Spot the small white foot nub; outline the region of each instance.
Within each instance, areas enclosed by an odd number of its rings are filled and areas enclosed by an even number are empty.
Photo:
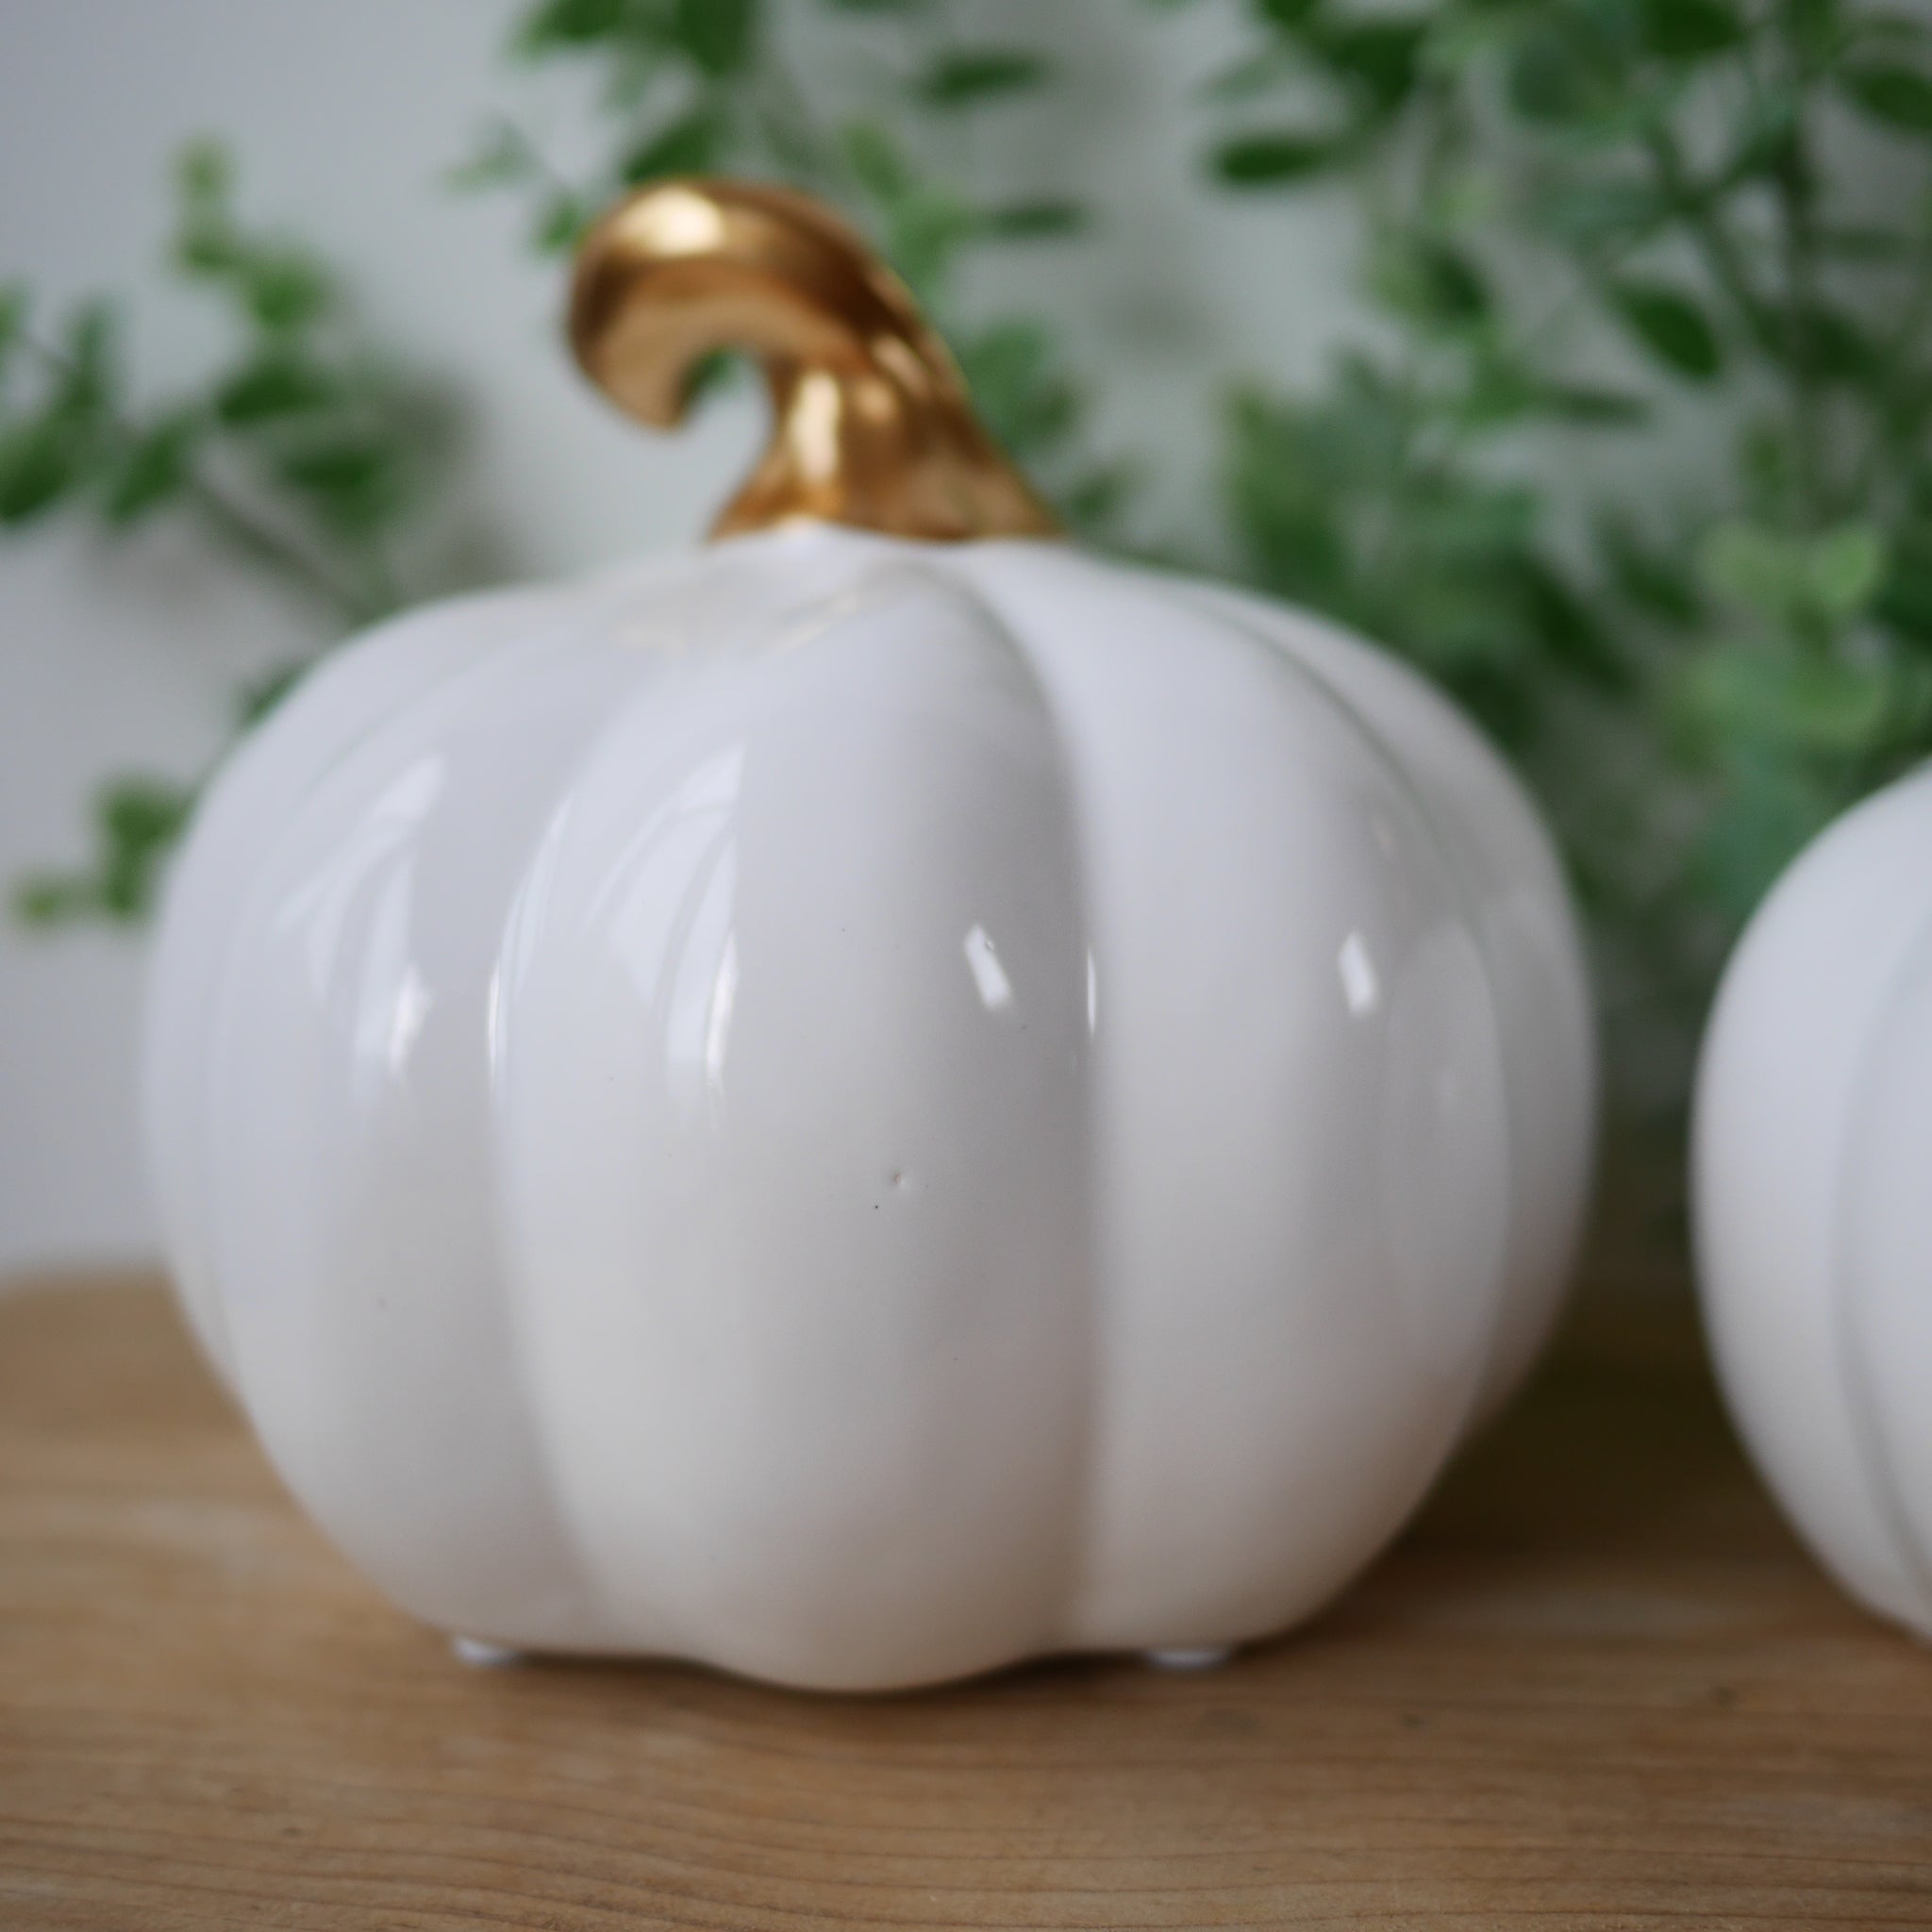
[[[1233,1655],[1233,1645],[1214,1646],[1155,1648],[1144,1653],[1146,1661],[1155,1668],[1168,1671],[1186,1672],[1212,1669],[1224,1664]]]
[[[520,1660],[521,1653],[515,1649],[458,1634],[450,1639],[451,1650],[458,1660],[471,1667],[480,1669],[494,1669],[515,1664]]]

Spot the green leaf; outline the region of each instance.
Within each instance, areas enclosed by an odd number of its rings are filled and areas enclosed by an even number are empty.
[[[1323,473],[1317,435],[1304,408],[1247,391],[1231,398],[1226,422],[1224,486],[1229,515],[1255,579],[1267,587],[1343,617],[1356,615],[1350,550],[1343,525],[1346,505]]]
[[[1714,650],[1687,673],[1681,695],[1695,724],[1701,724],[1719,746],[1728,742],[1826,756],[1856,755],[1882,728],[1892,701],[1890,679],[1884,664],[1810,658],[1792,661],[1764,648],[1740,645]]]
[[[248,252],[235,230],[230,206],[234,170],[225,150],[210,141],[191,143],[176,159],[177,215],[169,251],[175,267],[192,277],[219,279],[242,272],[248,264]]]
[[[1658,225],[1672,211],[1667,198],[1651,183],[1632,178],[1576,179],[1549,189],[1535,206],[1541,223],[1558,238],[1586,247],[1635,240]]]
[[[288,487],[308,500],[322,523],[347,538],[367,538],[382,528],[393,516],[401,502],[401,475],[396,449],[384,440],[354,434],[347,434],[282,454],[275,462],[275,473]]]
[[[214,278],[231,275],[245,265],[245,250],[225,223],[212,223],[194,219],[182,225],[172,243],[172,258],[176,268],[189,276]]]
[[[205,136],[184,145],[176,156],[175,170],[176,191],[187,203],[205,207],[224,203],[233,192],[234,161],[223,142]]]
[[[244,684],[237,694],[236,722],[242,730],[249,729],[265,718],[300,681],[310,667],[304,661],[279,667]]]
[[[1784,0],[1780,11],[1802,54],[1809,59],[1822,59],[1833,52],[1840,38],[1841,0]]]
[[[1095,466],[1055,493],[1058,505],[1072,528],[1090,531],[1103,528],[1119,518],[1140,483],[1140,474],[1131,463],[1121,461]]]
[[[97,853],[92,872],[68,874],[43,874],[29,881],[22,893],[23,915],[43,924],[93,916],[131,922],[149,912],[158,891],[163,861],[183,830],[193,807],[194,791],[172,780],[137,775],[112,781],[97,795],[92,811]]]
[[[1434,327],[1464,327],[1484,318],[1491,308],[1487,285],[1475,263],[1460,251],[1437,238],[1411,235],[1386,237],[1374,252],[1370,272],[1370,288],[1387,307],[1413,321]]]
[[[973,210],[948,189],[924,184],[897,199],[889,208],[886,225],[886,252],[899,273],[914,291],[930,300],[936,296],[959,250],[979,232],[979,221]]]
[[[340,399],[341,384],[327,371],[297,357],[273,352],[253,360],[224,381],[215,391],[214,405],[218,419],[232,426],[242,426],[323,408]]]
[[[1881,381],[1885,372],[1884,357],[1849,311],[1820,302],[1794,307],[1787,316],[1788,331],[1777,344],[1796,367],[1821,380],[1855,383]]]
[[[98,890],[88,874],[42,872],[27,874],[16,884],[12,894],[14,915],[24,925],[45,928],[74,924],[101,910]]]
[[[750,63],[758,24],[758,0],[675,0],[670,36],[707,75],[720,78],[741,73]]]
[[[1736,440],[1734,460],[1745,508],[1751,513],[1768,521],[1785,516],[1790,508],[1797,460],[1793,445],[1792,426],[1788,413],[1769,407],[1748,417],[1740,427]]]
[[[1701,58],[1740,44],[1745,35],[1745,23],[1727,0],[1641,0],[1639,9],[1641,33],[1645,50],[1661,58],[1677,60]]]
[[[1371,19],[1315,33],[1312,47],[1326,67],[1340,78],[1356,86],[1378,114],[1391,113],[1407,98],[1414,83],[1418,57],[1425,33],[1425,24],[1413,19]]]
[[[527,58],[538,58],[563,49],[575,49],[619,36],[626,28],[629,10],[625,0],[547,0],[522,20],[513,38],[513,50]]]
[[[24,336],[29,308],[29,299],[25,285],[15,282],[0,283],[0,383],[4,383],[6,373],[15,348]]]
[[[1886,547],[1881,532],[1870,525],[1851,523],[1812,540],[1806,562],[1807,584],[1812,600],[1826,618],[1842,622],[1857,616],[1866,608],[1879,588],[1886,570]]]
[[[1052,73],[1051,63],[1041,54],[1025,50],[992,47],[949,49],[936,57],[916,82],[916,92],[927,105],[940,108],[964,108],[1041,86]]]
[[[742,356],[725,348],[701,356],[691,367],[684,381],[683,397],[686,408],[693,408],[729,389],[744,372],[745,364]]]
[[[1657,360],[1682,376],[1700,381],[1711,379],[1722,366],[1723,353],[1717,334],[1701,308],[1688,295],[1660,282],[1627,280],[1611,286],[1609,298],[1612,308],[1637,341]]]
[[[1799,95],[1793,88],[1777,87],[1756,99],[1746,112],[1735,145],[1702,191],[1690,197],[1710,203],[1746,183],[1786,176],[1802,163],[1798,131]]]
[[[0,524],[22,525],[43,513],[71,490],[78,479],[78,465],[71,429],[56,416],[46,416],[0,431]]]
[[[913,174],[895,138],[885,126],[872,120],[856,120],[842,126],[839,141],[846,160],[865,192],[875,201],[887,206],[913,191]]]
[[[1870,606],[1886,580],[1887,546],[1881,532],[1868,524],[1845,524],[1805,541],[1776,528],[1734,518],[1712,528],[1699,549],[1699,565],[1706,581],[1720,597],[1779,626],[1807,621],[1837,626],[1857,618]]]
[[[1415,524],[1411,536],[1418,549],[1465,564],[1490,564],[1504,557],[1513,560],[1530,541],[1539,508],[1535,491],[1524,486],[1496,486],[1454,475],[1429,492],[1410,495],[1408,508]]]
[[[249,264],[245,278],[249,308],[261,326],[272,331],[294,331],[318,320],[331,308],[334,293],[330,278],[319,263],[289,250],[258,255]]]
[[[1490,346],[1474,358],[1462,394],[1447,404],[1456,420],[1474,428],[1488,428],[1521,420],[1539,406],[1539,383],[1530,371],[1520,362]]]
[[[958,359],[976,405],[999,443],[1017,458],[1047,449],[1070,433],[1080,412],[1078,392],[1058,366],[1051,335],[1041,324],[1024,320],[1009,320],[971,334],[958,343]]]
[[[1524,560],[1519,568],[1524,601],[1543,651],[1585,683],[1606,692],[1629,693],[1637,683],[1630,664],[1612,645],[1608,635],[1585,602],[1554,568],[1534,558]]]
[[[1089,224],[1088,210],[1073,201],[1042,199],[1009,204],[983,211],[978,219],[979,226],[987,235],[1005,240],[1026,241],[1071,237],[1083,231]]]
[[[1698,567],[1705,583],[1723,600],[1773,620],[1781,620],[1791,607],[1800,573],[1786,534],[1738,518],[1715,525],[1699,545]]]
[[[1336,138],[1287,133],[1241,137],[1224,143],[1211,158],[1214,171],[1224,182],[1237,187],[1271,187],[1304,180],[1331,167],[1343,157],[1343,143]]]
[[[156,855],[143,851],[109,854],[103,862],[93,890],[95,908],[99,914],[117,924],[133,924],[145,917],[157,894]]]
[[[595,218],[595,209],[573,192],[559,192],[548,196],[539,208],[531,236],[532,243],[541,253],[562,253],[575,247]]]
[[[113,843],[124,848],[155,848],[168,845],[177,837],[193,807],[193,791],[172,780],[132,775],[106,786],[96,801],[95,817],[102,833]]]
[[[620,165],[620,175],[626,184],[637,185],[666,176],[705,172],[717,164],[724,130],[719,116],[707,107],[681,116],[653,133],[627,154]]]
[[[515,127],[500,123],[484,131],[470,158],[452,168],[444,177],[448,185],[457,192],[518,185],[532,180],[538,174],[537,159],[528,142]]]
[[[1291,31],[1301,27],[1315,12],[1319,0],[1254,0],[1255,10],[1264,23],[1278,29]]]
[[[1554,30],[1533,32],[1519,45],[1508,68],[1508,94],[1513,107],[1528,120],[1549,124],[1581,120],[1600,100],[1600,87],[1590,67],[1566,36]]]
[[[1895,631],[1920,644],[1932,644],[1932,535],[1921,530],[1910,532],[1891,545],[1886,576],[1874,603],[1876,616]]]
[[[1620,593],[1641,610],[1675,626],[1689,626],[1702,620],[1703,608],[1696,578],[1678,555],[1646,540],[1625,517],[1613,514],[1603,519],[1596,529],[1598,546],[1607,567],[1609,579]]]
[[[1840,86],[1848,98],[1873,119],[1890,127],[1913,133],[1932,133],[1932,77],[1918,69],[1891,63],[1864,61],[1840,71]]]
[[[60,386],[59,408],[72,418],[95,415],[110,408],[118,384],[117,358],[120,332],[120,319],[108,302],[97,299],[82,303],[72,315],[65,329],[65,352],[69,367]]]
[[[1504,211],[1508,196],[1502,174],[1488,165],[1473,162],[1466,165],[1442,165],[1434,170],[1419,213],[1421,221],[1443,236],[1473,234],[1496,220]]]
[[[201,433],[203,422],[197,413],[184,410],[159,422],[132,441],[112,475],[103,508],[108,523],[125,528],[181,493],[189,481],[192,454]]]

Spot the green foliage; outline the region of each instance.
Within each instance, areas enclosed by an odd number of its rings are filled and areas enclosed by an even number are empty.
[[[1697,301],[1661,283],[1627,280],[1610,286],[1607,296],[1615,313],[1645,351],[1672,373],[1694,380],[1708,380],[1718,374],[1724,358],[1717,332]]]
[[[1913,134],[1932,133],[1932,78],[1919,69],[1883,62],[1847,63],[1840,76],[1842,89],[1850,102],[1876,121]]]
[[[287,583],[340,627],[356,627],[399,603],[391,550],[439,485],[444,451],[436,399],[374,357],[356,331],[335,275],[308,249],[244,224],[235,204],[232,169],[220,148],[201,142],[177,162],[175,223],[166,255],[174,277],[224,314],[229,351],[192,391],[149,405],[133,394],[121,354],[126,318],[123,304],[96,298],[43,330],[24,290],[0,291],[0,525],[30,526],[64,512],[117,536],[168,514],[195,520],[216,542]],[[187,818],[195,787],[162,778],[125,777],[104,788],[92,821],[92,856],[79,870],[36,874],[18,889],[16,908],[29,923],[139,919],[149,909],[161,862]]]
[[[1245,573],[1261,587],[1325,610],[1375,638],[1392,638],[1512,750],[1527,749],[1535,734],[1541,699],[1551,685],[1577,681],[1595,691],[1624,693],[1634,674],[1545,541],[1543,506],[1525,485],[1473,476],[1446,461],[1431,461],[1419,442],[1445,408],[1445,400],[1398,383],[1366,357],[1350,357],[1328,394],[1309,401],[1283,400],[1246,391],[1236,398],[1230,419],[1226,486]]]
[[[1047,106],[1061,76],[1038,48],[954,37],[949,9],[937,0],[817,0],[813,10],[739,0],[543,0],[514,29],[512,50],[524,61],[575,64],[600,75],[608,158],[591,179],[566,182],[513,121],[492,124],[456,177],[464,186],[513,189],[528,197],[538,247],[562,251],[575,243],[589,218],[625,189],[680,173],[720,172],[781,180],[826,198],[871,236],[932,314],[956,353],[988,425],[1075,525],[1091,531],[1118,516],[1129,484],[1124,471],[1097,459],[1087,442],[1088,404],[1058,329],[1041,314],[984,315],[973,299],[974,267],[988,250],[1078,241],[1090,225],[1085,208],[1051,192],[1008,203],[991,198],[928,158],[960,121]],[[783,29],[808,26],[838,55],[807,74],[794,65]]]
[[[1224,181],[1238,187],[1283,184],[1317,175],[1339,164],[1346,157],[1346,144],[1333,137],[1290,132],[1248,134],[1230,139],[1215,152],[1215,166]]]
[[[194,788],[162,776],[125,776],[105,785],[94,801],[91,821],[93,848],[91,864],[78,871],[32,874],[16,887],[16,906],[20,916],[30,924],[54,924],[90,918],[124,922],[141,919],[153,908],[161,861],[184,827],[193,804]]]
[[[1736,926],[1801,842],[1847,804],[1932,748],[1932,33],[1918,16],[1834,0],[1196,0],[1229,14],[1247,44],[1200,99],[1204,188],[1257,206],[1313,189],[1357,210],[1367,325],[1321,383],[1289,394],[1251,377],[1229,395],[1219,467],[1227,551],[1250,581],[1338,616],[1405,653],[1468,708],[1519,763],[1552,812],[1597,936],[1620,1068],[1646,1060],[1646,1031],[1681,1042],[1661,1091],[1682,1091],[1682,1046]],[[559,252],[625,188],[681,173],[724,171],[789,182],[828,198],[874,239],[937,318],[991,427],[1085,533],[1117,539],[1131,477],[1097,458],[1081,361],[1048,311],[989,312],[981,270],[999,250],[1084,245],[1093,224],[1054,183],[1012,198],[986,191],[961,159],[1026,115],[1057,112],[1070,76],[1024,40],[959,36],[960,8],[917,0],[540,0],[515,25],[512,60],[576,69],[595,81],[599,163],[580,178],[559,174],[512,118],[492,124],[454,178],[523,198],[537,248]],[[239,222],[226,161],[204,148],[183,162],[173,270],[228,314],[235,352],[194,393],[136,409],[122,368],[120,309],[95,303],[45,325],[20,290],[0,287],[0,525],[80,513],[115,531],[173,511],[191,516],[352,622],[394,601],[391,550],[433,480],[433,440],[419,398],[355,341],[336,278],[307,250]],[[86,871],[31,881],[23,907],[33,917],[138,916],[192,789],[126,778],[102,792]],[[287,688],[280,676],[243,695],[251,718]],[[1876,145],[1882,179],[1848,174]]]
[[[927,125],[1001,110],[1046,92],[1058,79],[1048,60],[1030,47],[956,41],[934,0],[822,0],[827,29],[871,35],[888,24],[900,43],[898,77],[854,98],[816,99],[791,69],[761,0],[541,0],[515,26],[510,52],[520,61],[589,65],[601,78],[608,158],[591,179],[564,180],[511,120],[494,123],[451,178],[459,189],[510,189],[529,198],[532,242],[545,254],[569,250],[601,208],[625,188],[678,173],[727,170],[785,179],[832,199],[873,234],[941,323],[993,433],[1038,470],[1072,522],[1094,529],[1120,514],[1128,478],[1084,448],[1085,400],[1054,327],[1036,315],[974,316],[962,292],[982,250],[1075,240],[1088,225],[1081,206],[1050,192],[1005,203],[976,195],[921,158]],[[123,308],[106,301],[83,306],[52,333],[36,330],[25,291],[0,285],[0,525],[30,525],[62,509],[117,532],[170,512],[197,518],[215,539],[288,581],[343,628],[362,624],[402,602],[393,552],[435,491],[448,444],[436,399],[400,377],[357,338],[336,275],[308,248],[240,220],[226,155],[203,142],[179,160],[171,272],[226,312],[234,351],[193,393],[144,408],[129,392],[120,359]],[[101,794],[85,867],[29,878],[15,898],[29,923],[142,917],[195,788],[145,777],[116,781]],[[292,680],[294,665],[242,694],[237,716],[245,729]],[[709,391],[723,366],[712,363],[698,389]]]
[[[974,105],[988,99],[1040,87],[1050,77],[1051,66],[1041,56],[1028,51],[988,47],[949,47],[941,49],[924,65],[914,83],[920,99],[936,108],[948,109]]]
[[[1735,927],[1803,841],[1858,795],[1932,749],[1932,31],[1914,18],[1847,4],[1672,0],[1442,0],[1414,19],[1343,0],[1252,0],[1249,54],[1210,93],[1208,178],[1243,193],[1340,180],[1359,197],[1367,237],[1365,291],[1394,348],[1346,353],[1320,392],[1283,398],[1243,389],[1227,416],[1226,498],[1246,571],[1260,584],[1341,615],[1412,657],[1481,717],[1543,791],[1596,923],[1621,1051],[1651,1023],[1686,1036]],[[1714,475],[1672,465],[1673,483],[1577,463],[1573,438],[1663,420],[1692,392],[1734,455]],[[1881,194],[1863,193],[1824,127],[1847,106],[1895,144]],[[1264,122],[1291,108],[1294,132]]]

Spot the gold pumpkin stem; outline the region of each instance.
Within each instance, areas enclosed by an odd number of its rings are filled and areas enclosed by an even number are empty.
[[[654,427],[671,427],[682,419],[694,369],[711,351],[743,349],[761,363],[772,399],[772,438],[751,477],[711,528],[718,538],[807,518],[908,538],[941,541],[1058,534],[1059,525],[978,425],[957,366],[902,283],[823,205],[791,192],[734,181],[685,177],[650,186],[615,206],[591,230],[577,255],[568,329],[581,367],[622,408]]]

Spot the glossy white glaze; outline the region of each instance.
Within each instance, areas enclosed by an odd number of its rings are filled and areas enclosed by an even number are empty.
[[[1848,813],[1796,862],[1752,923],[1725,976],[1700,1067],[1693,1155],[1697,1247],[1704,1310],[1726,1397],[1760,1469],[1817,1556],[1867,1605],[1932,1637],[1932,765]]]
[[[1474,1418],[1507,1390],[1550,1322],[1587,1185],[1594,1077],[1584,977],[1557,870],[1524,798],[1463,722],[1391,659],[1276,606],[1027,541],[933,546],[805,525],[553,589],[443,605],[386,626],[333,657],[248,741],[205,803],[169,889],[154,989],[148,1123],[167,1237],[192,1320],[294,1491],[374,1580],[426,1621],[507,1647],[673,1653],[800,1685],[872,1688],[933,1680],[1060,1648],[1211,1649],[1280,1628],[1327,1597],[1395,1530]]]

